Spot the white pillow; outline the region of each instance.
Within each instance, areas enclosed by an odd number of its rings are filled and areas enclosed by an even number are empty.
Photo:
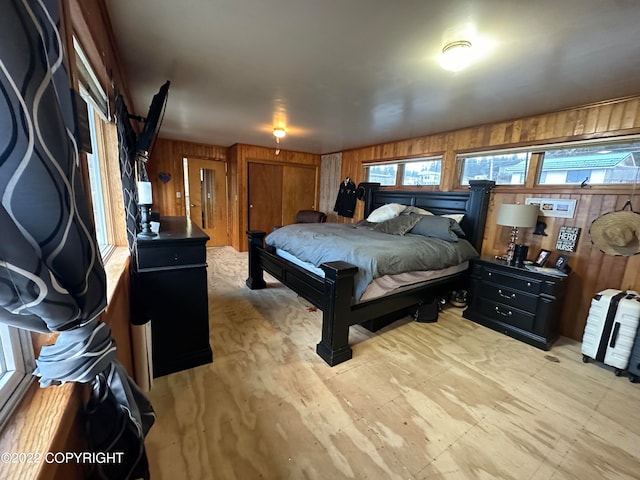
[[[455,222],[460,223],[464,217],[465,214],[446,214],[444,215],[440,215],[443,217],[449,218],[454,220]]]
[[[446,214],[442,215],[436,215],[443,217],[453,219],[456,223],[460,223],[464,217],[465,214]],[[424,210],[424,214],[429,215],[434,215],[432,212]]]
[[[430,211],[417,207],[413,206],[409,206],[405,208],[405,210],[401,213],[405,214],[414,213],[421,215],[433,215]]]
[[[407,206],[395,203],[391,203],[382,206],[376,209],[367,217],[367,221],[376,223],[385,221],[397,217]]]

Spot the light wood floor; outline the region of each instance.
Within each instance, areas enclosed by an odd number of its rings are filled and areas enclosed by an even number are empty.
[[[153,479],[384,479],[640,479],[640,387],[598,365],[581,363],[580,343],[561,338],[548,353],[463,319],[458,308],[442,311],[438,323],[422,324],[402,319],[377,335],[353,326],[350,336],[355,358],[331,369],[314,352],[320,336],[320,312],[272,279],[267,290],[250,292],[244,285],[247,255],[227,247],[208,249],[211,341],[215,357],[212,364],[156,379],[150,396],[159,418],[146,439]]]

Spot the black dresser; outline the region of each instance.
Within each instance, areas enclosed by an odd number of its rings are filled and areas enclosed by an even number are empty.
[[[492,257],[483,257],[471,260],[468,307],[462,315],[466,318],[513,337],[541,349],[548,350],[559,335],[558,329],[566,283],[566,278],[535,272],[524,268],[511,266]]]
[[[157,377],[212,362],[213,356],[209,341],[208,302],[206,251],[205,245],[209,237],[186,217],[160,217],[160,230],[157,236],[149,238],[137,238],[137,261],[139,280],[139,294],[146,311],[151,318],[153,375]]]

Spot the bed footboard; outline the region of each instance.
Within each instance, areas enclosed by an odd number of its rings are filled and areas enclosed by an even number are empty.
[[[261,289],[267,287],[263,275],[264,270],[320,309],[323,313],[321,341],[317,345],[316,352],[328,365],[333,366],[352,358],[352,351],[348,343],[349,327],[357,322],[352,321],[351,308],[353,293],[354,277],[358,270],[355,266],[342,261],[330,262],[320,265],[325,274],[324,278],[307,271],[302,268],[283,259],[264,247],[265,231],[247,231],[249,247],[248,257],[249,263],[248,269],[249,275],[245,283],[251,289]]]
[[[248,276],[245,283],[251,290],[265,288],[266,284],[263,277],[263,271],[259,257],[264,244],[264,239],[266,235],[266,232],[260,231],[247,231],[249,247],[248,254],[249,269]]]
[[[349,328],[351,324],[351,304],[353,295],[354,277],[359,268],[345,262],[339,261],[325,263],[320,266],[325,273],[325,297],[326,301],[323,309],[322,337],[316,348],[317,353],[328,365],[333,366],[352,358],[352,350],[348,343]]]

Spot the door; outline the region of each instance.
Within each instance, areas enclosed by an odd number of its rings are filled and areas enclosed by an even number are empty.
[[[248,198],[249,202],[248,221],[249,229],[252,230],[264,231],[269,234],[274,227],[283,225],[282,220],[282,166],[271,164],[248,162]]]
[[[316,210],[316,201],[317,167],[311,166],[283,166],[282,212],[282,225],[294,224],[296,213],[301,210]]]
[[[185,199],[188,215],[192,221],[202,228],[210,238],[206,245],[207,247],[228,245],[227,188],[226,162],[188,158],[185,166],[187,173],[185,177],[186,182],[185,189]]]

